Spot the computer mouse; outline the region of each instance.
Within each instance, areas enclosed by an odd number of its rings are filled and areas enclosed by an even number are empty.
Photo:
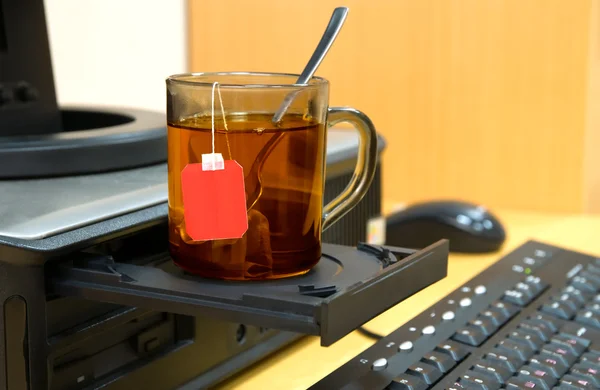
[[[469,253],[485,253],[494,252],[500,249],[506,238],[505,228],[499,219],[483,206],[469,202],[453,200],[419,202],[395,212],[386,217],[386,245],[417,249],[426,247],[441,239],[448,239],[450,252]]]

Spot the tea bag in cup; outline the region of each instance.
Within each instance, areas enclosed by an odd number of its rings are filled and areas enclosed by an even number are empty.
[[[252,274],[267,272],[271,270],[273,265],[272,252],[270,240],[270,232],[268,219],[261,213],[255,209],[251,209],[248,214],[249,226],[247,234],[247,241],[246,264],[248,272]]]
[[[227,121],[218,83],[213,83],[213,104],[211,116],[212,126],[212,153],[202,154],[202,164],[188,164],[182,172],[185,222],[182,226],[181,237],[184,242],[197,248],[199,259],[231,268],[244,269],[262,273],[272,269],[272,254],[268,219],[263,214],[254,209],[247,212],[243,168],[233,159],[229,142]],[[222,153],[215,153],[215,128],[214,97],[215,89],[219,96],[229,160],[223,160]]]

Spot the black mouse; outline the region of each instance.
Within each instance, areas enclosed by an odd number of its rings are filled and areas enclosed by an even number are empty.
[[[394,212],[386,218],[386,245],[417,249],[426,247],[441,239],[449,239],[450,252],[471,253],[485,253],[494,252],[500,249],[506,238],[505,228],[498,218],[483,206],[468,202],[449,200],[447,201],[430,201],[411,205],[404,209]]]

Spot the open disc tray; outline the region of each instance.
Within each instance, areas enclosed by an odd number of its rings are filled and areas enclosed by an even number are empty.
[[[320,336],[322,346],[330,345],[386,310],[446,276],[449,251],[448,240],[441,240],[421,250],[363,244],[354,247],[323,243],[322,260],[306,275],[279,280],[232,282],[189,276],[173,264],[167,249],[167,204],[160,204],[44,238],[31,240],[0,236],[0,268],[43,270],[46,299],[63,296],[76,296],[91,300],[191,316],[207,316],[238,323]],[[19,279],[7,279],[3,287],[22,292],[26,298],[39,287],[25,288]]]
[[[60,262],[50,269],[49,278],[50,292],[65,296],[76,296],[88,299],[186,315],[203,315],[229,321],[319,336],[324,347],[330,345],[371,319],[447,275],[448,241],[442,240],[420,251],[394,247],[360,244],[355,248],[324,243],[322,260],[311,271],[302,276],[272,281],[254,281],[234,282],[200,278],[186,274],[174,265],[167,254],[161,255],[150,265],[140,265],[115,261],[111,256],[91,254],[68,262]]]

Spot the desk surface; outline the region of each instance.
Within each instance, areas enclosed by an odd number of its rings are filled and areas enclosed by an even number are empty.
[[[422,291],[387,311],[366,324],[365,328],[381,334],[388,334],[413,317],[495,262],[504,254],[519,246],[528,239],[535,239],[559,246],[600,256],[600,216],[548,214],[506,211],[496,213],[506,226],[508,234],[508,239],[501,252],[490,255],[450,255],[448,275],[445,279]],[[355,331],[329,347],[321,347],[318,338],[309,335],[228,381],[220,388],[225,389],[261,390],[267,388],[275,389],[304,390],[375,342]],[[392,206],[385,203],[384,210],[390,210]]]

